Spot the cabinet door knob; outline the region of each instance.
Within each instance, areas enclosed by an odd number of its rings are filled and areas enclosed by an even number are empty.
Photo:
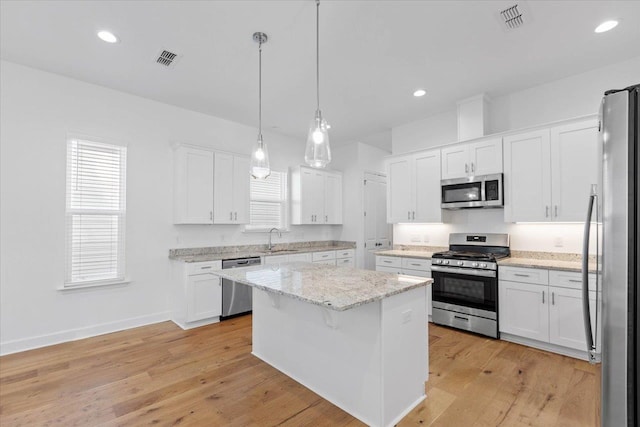
[[[555,211],[555,216],[557,219],[558,215],[558,205],[555,205],[554,209]]]
[[[233,220],[233,212],[230,212],[230,220]]]
[[[237,212],[235,212],[234,215],[234,220],[237,220]]]
[[[468,164],[466,162],[465,165],[465,173],[468,173],[469,172],[468,168]]]
[[[552,305],[555,305],[555,292],[552,292]]]
[[[545,301],[545,291],[542,291],[542,302],[544,305]]]
[[[474,163],[472,161],[471,166],[471,172],[474,173],[475,169]]]
[[[328,222],[328,215],[325,215],[325,222]]]
[[[545,206],[545,217],[547,217],[548,219],[549,215],[549,206]]]
[[[412,219],[415,220],[415,211],[413,211],[412,214]]]
[[[412,219],[411,218],[411,213],[412,212],[408,211],[408,220]]]
[[[213,220],[213,213],[214,212],[210,211],[210,220]]]

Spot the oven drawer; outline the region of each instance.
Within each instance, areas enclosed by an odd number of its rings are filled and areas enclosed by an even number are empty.
[[[431,259],[403,258],[401,260],[403,268],[408,269],[414,270],[429,271],[431,270]]]
[[[538,269],[514,267],[499,267],[499,279],[508,281],[537,284],[546,285],[549,283],[549,271],[545,269]]]
[[[402,265],[402,259],[398,257],[381,256],[377,256],[376,259],[376,265],[380,266],[389,267],[401,267]]]

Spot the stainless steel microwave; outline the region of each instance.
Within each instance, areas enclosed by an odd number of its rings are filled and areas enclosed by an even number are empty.
[[[498,208],[503,207],[503,174],[492,174],[465,178],[441,180],[441,208],[446,209],[479,208]]]

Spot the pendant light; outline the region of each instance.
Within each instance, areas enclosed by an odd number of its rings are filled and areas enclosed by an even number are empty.
[[[316,0],[316,52],[317,56],[316,71],[317,107],[314,118],[311,123],[309,128],[305,153],[305,161],[309,166],[317,168],[324,168],[331,162],[331,153],[330,148],[327,122],[322,116],[319,99],[319,9],[320,1]]]
[[[260,179],[266,179],[271,173],[269,158],[267,147],[263,140],[262,132],[261,109],[261,70],[262,44],[267,42],[268,38],[266,34],[261,32],[257,32],[253,34],[253,40],[258,43],[259,47],[259,133],[251,155],[251,164],[250,173],[253,178]]]

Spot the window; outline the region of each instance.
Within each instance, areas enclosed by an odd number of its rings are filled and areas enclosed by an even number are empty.
[[[67,147],[66,237],[66,268],[65,287],[124,281],[125,199],[126,157],[126,147],[78,139],[69,139]]]
[[[281,229],[286,228],[286,192],[287,174],[284,172],[280,172],[272,171],[270,175],[266,179],[260,180],[252,178],[250,182],[250,223],[246,226],[246,230],[267,230],[275,227]]]

